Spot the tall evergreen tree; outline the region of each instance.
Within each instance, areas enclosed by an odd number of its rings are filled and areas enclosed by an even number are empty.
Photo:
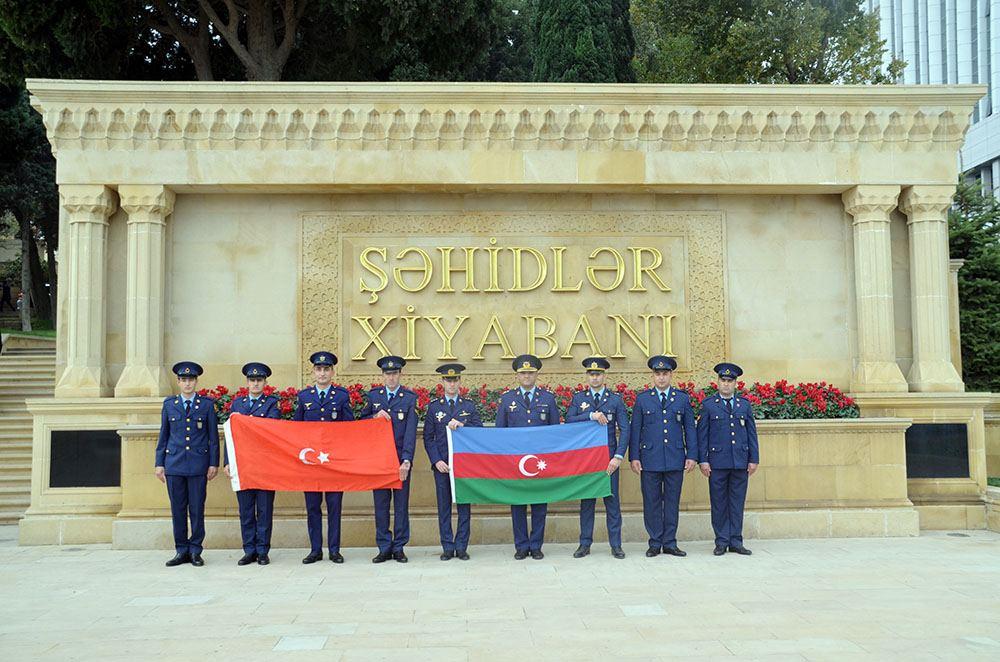
[[[979,182],[971,183],[960,183],[949,216],[951,257],[966,260],[958,275],[959,288],[963,375],[967,390],[1000,392],[1000,375],[996,370],[1000,357],[1000,252],[1000,201],[989,195],[983,195]]]
[[[600,83],[629,82],[635,79],[630,65],[635,45],[627,15],[629,2],[625,1],[601,0],[538,0],[534,12],[533,80],[543,82],[567,82]]]

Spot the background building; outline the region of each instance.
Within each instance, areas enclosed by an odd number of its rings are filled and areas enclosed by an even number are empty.
[[[1000,0],[865,0],[869,11],[879,11],[881,37],[886,40],[885,59],[900,58],[908,63],[898,83],[911,84],[936,84],[981,83],[989,86],[989,92],[976,104],[971,117],[971,124],[959,156],[961,170],[971,178],[979,177],[986,192],[1000,196]]]

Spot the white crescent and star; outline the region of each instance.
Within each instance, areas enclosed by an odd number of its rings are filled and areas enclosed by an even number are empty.
[[[521,458],[518,464],[518,468],[521,474],[527,477],[532,477],[537,476],[540,472],[545,470],[547,465],[545,461],[539,459],[536,455],[528,454]],[[536,465],[537,469],[534,473],[528,472],[525,466],[530,459],[537,460]]]
[[[309,453],[317,453],[316,457],[320,464],[329,463],[329,454],[322,450],[318,452],[314,449],[310,447],[302,448],[297,458],[305,465],[314,465],[318,463],[310,461],[306,458]]]

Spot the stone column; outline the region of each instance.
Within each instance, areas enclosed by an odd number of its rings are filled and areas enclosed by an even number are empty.
[[[913,391],[964,391],[964,385],[951,360],[949,294],[949,262],[947,212],[954,193],[954,186],[915,186],[905,189],[900,199],[900,208],[908,217],[913,351],[913,363],[907,378]]]
[[[963,375],[961,348],[960,301],[958,278],[958,273],[966,261],[962,259],[950,259],[949,264],[949,295],[950,341],[952,363],[959,375]]]
[[[172,211],[175,197],[171,190],[159,185],[120,185],[119,190],[121,206],[128,214],[127,229],[126,364],[115,388],[115,397],[170,395],[172,386],[169,375],[163,364],[165,261],[165,241],[166,219]]]
[[[99,397],[112,395],[108,382],[105,350],[106,342],[106,257],[108,220],[115,207],[115,196],[112,190],[102,185],[63,185],[59,187],[62,208],[67,212],[69,237],[62,240],[66,267],[63,271],[66,291],[66,366],[56,385],[55,392],[56,397]]]
[[[895,207],[900,188],[896,186],[861,185],[844,192],[842,196],[846,212],[853,217],[854,259],[857,318],[857,355],[851,382],[852,392],[906,392],[907,384],[897,364],[895,355],[891,249],[890,242],[890,213]]]

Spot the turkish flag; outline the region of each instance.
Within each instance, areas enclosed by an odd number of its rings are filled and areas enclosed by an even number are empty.
[[[382,418],[331,423],[289,421],[233,414],[224,425],[232,486],[234,490],[257,489],[284,491],[344,492],[403,487],[399,478],[399,461],[394,441],[391,422]]]

